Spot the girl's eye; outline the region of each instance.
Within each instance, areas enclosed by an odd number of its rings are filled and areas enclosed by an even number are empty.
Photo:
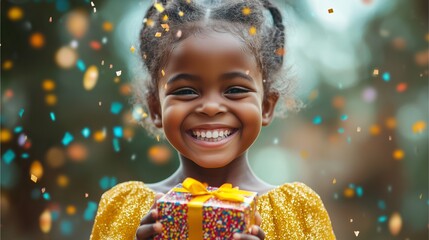
[[[249,90],[242,88],[241,88],[234,87],[229,89],[225,92],[228,94],[234,94],[245,93],[249,92]]]
[[[192,95],[197,93],[194,90],[190,89],[182,89],[177,91],[176,91],[171,94],[174,95]]]

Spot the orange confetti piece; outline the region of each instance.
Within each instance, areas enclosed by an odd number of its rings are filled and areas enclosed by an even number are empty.
[[[350,198],[354,197],[355,194],[354,189],[350,188],[346,188],[343,193],[345,197]]]
[[[407,83],[401,82],[403,83],[399,83],[396,87],[397,92],[402,93],[402,92],[406,91],[407,87]]]
[[[421,133],[425,130],[426,126],[426,123],[423,121],[418,121],[413,124],[412,129],[413,133]]]
[[[376,136],[374,135],[379,135],[381,131],[380,127],[379,126],[375,124],[376,125],[372,125],[370,128],[370,134]]]
[[[44,36],[40,33],[34,33],[30,36],[29,41],[30,45],[35,48],[38,49],[44,46],[45,42],[45,40]]]
[[[396,149],[393,153],[393,158],[396,160],[401,160],[403,159],[405,155],[404,151],[400,149]]]
[[[8,129],[1,129],[0,132],[0,138],[2,143],[9,142],[11,140],[12,136],[11,130],[10,132]]]
[[[17,7],[11,7],[8,12],[8,18],[12,21],[17,21],[21,20],[24,14],[21,8]]]
[[[42,89],[46,91],[51,91],[55,89],[55,82],[53,80],[49,79],[45,79],[42,83]]]
[[[45,96],[45,101],[47,105],[52,106],[56,105],[57,101],[57,99],[56,95],[53,94],[49,94]]]
[[[13,65],[13,62],[10,60],[5,60],[2,65],[3,70],[7,71],[8,70],[12,69]]]
[[[331,14],[334,12],[333,8],[329,8],[331,9],[328,9],[328,13]]]
[[[105,21],[107,22],[104,22],[102,26],[103,30],[107,32],[111,32],[113,29],[113,24],[109,22]]]

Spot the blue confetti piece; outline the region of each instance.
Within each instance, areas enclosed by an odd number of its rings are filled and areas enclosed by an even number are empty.
[[[21,158],[25,159],[29,158],[29,154],[27,153],[23,153],[22,155],[21,153]]]
[[[347,139],[347,143],[349,143],[350,144],[352,140],[350,136],[348,136]]]
[[[112,102],[111,107],[111,112],[114,114],[119,114],[123,107],[122,103],[118,102]]]
[[[49,193],[48,192],[44,192],[46,193],[43,193],[43,197],[44,199],[49,201],[51,198]]]
[[[18,126],[14,128],[14,132],[16,133],[20,133],[23,129],[23,127],[22,126]]]
[[[341,117],[341,120],[344,121],[348,119],[348,116],[345,114],[344,113]]]
[[[54,209],[55,210],[51,210],[51,217],[53,221],[55,221],[59,219],[60,214],[58,210]]]
[[[113,141],[113,145],[114,149],[115,152],[119,152],[120,151],[120,147],[119,142],[117,138],[115,138],[111,141]]]
[[[107,190],[109,187],[109,177],[105,176],[101,178],[99,182],[99,184],[102,190]]]
[[[41,193],[39,189],[33,189],[31,193],[31,198],[35,200],[39,199],[41,197]]]
[[[54,112],[50,112],[50,117],[52,121],[55,121],[56,119],[56,117]]]
[[[383,215],[379,217],[378,220],[379,223],[383,223],[387,221],[387,216],[385,215]]]
[[[15,154],[13,150],[10,149],[8,150],[3,154],[2,159],[4,163],[9,164],[13,161],[16,155]]]
[[[19,115],[21,119],[24,113],[24,109],[22,108],[21,110],[20,108]]]
[[[86,67],[84,62],[80,59],[79,59],[76,64],[77,68],[81,71],[83,71],[81,72],[85,71]]]
[[[63,12],[67,11],[70,7],[69,1],[67,0],[56,0],[56,5],[55,3],[56,8],[59,12]]]
[[[60,229],[62,234],[67,236],[72,234],[73,230],[73,225],[71,221],[67,220],[62,220],[60,224]]]
[[[363,188],[359,186],[359,187],[356,188],[356,193],[358,197],[362,197],[363,195]]]
[[[65,146],[66,146],[71,142],[73,141],[74,137],[68,132],[66,132],[62,140],[62,144]]]
[[[84,212],[84,220],[88,221],[92,221],[92,220],[95,216],[95,215],[97,208],[97,204],[94,202],[90,201],[89,203],[88,201],[88,205]]]
[[[381,210],[385,210],[386,209],[386,205],[385,201],[381,200],[378,201],[378,206]]]
[[[87,138],[89,137],[91,132],[89,128],[88,129],[87,127],[83,129],[82,132],[81,132],[84,137]]]
[[[113,129],[113,133],[115,137],[122,138],[123,136],[123,130],[121,126],[115,126]]]
[[[383,72],[382,79],[386,82],[390,81],[390,73],[389,72],[385,72],[384,74]]]
[[[344,128],[339,128],[338,131],[338,133],[342,134],[343,132],[344,134]]]
[[[313,124],[318,125],[322,123],[322,117],[320,116],[316,116],[315,118],[314,116],[313,123]]]

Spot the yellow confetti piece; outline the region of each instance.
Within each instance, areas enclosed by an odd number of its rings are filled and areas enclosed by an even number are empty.
[[[36,179],[40,179],[43,175],[43,167],[40,161],[36,160],[31,164],[30,169],[30,175],[36,177]]]
[[[162,33],[160,32],[156,32],[155,37],[161,37]]]
[[[328,13],[331,14],[334,12],[333,8],[329,8],[331,9],[328,9]]]
[[[153,27],[154,25],[154,21],[151,19],[147,19],[146,21],[146,25],[149,27]]]
[[[392,129],[396,128],[396,119],[392,117],[390,117],[386,119],[385,124],[387,128]]]
[[[155,3],[154,6],[158,12],[162,13],[165,9],[164,8],[161,3]]]
[[[251,13],[251,9],[248,7],[244,7],[242,10],[242,14],[246,16],[250,14]]]
[[[343,193],[343,194],[346,198],[350,198],[354,197],[355,194],[354,189],[350,188],[346,188]]]
[[[12,21],[17,21],[21,20],[24,14],[23,13],[22,9],[18,7],[11,7],[8,12],[8,18]]]
[[[49,233],[51,229],[52,220],[51,215],[51,211],[50,213],[49,209],[47,209],[43,211],[39,218],[39,226],[42,232],[45,233]]]
[[[8,70],[12,69],[13,65],[13,62],[10,60],[5,60],[2,65],[3,70],[7,71]]]
[[[46,91],[51,91],[55,89],[55,82],[53,80],[49,79],[45,79],[42,83],[42,89]]]
[[[59,175],[57,178],[57,182],[58,186],[63,187],[64,187],[68,186],[69,182],[69,178],[67,176],[63,175]]]
[[[332,184],[336,184],[337,181],[335,177],[332,182]]]
[[[165,76],[165,72],[163,68],[161,71],[162,76]]]
[[[168,15],[164,15],[162,19],[162,21],[166,22],[168,19]]]
[[[371,126],[370,129],[370,134],[375,136],[380,134],[381,130],[379,126],[376,124],[375,124]]]
[[[379,69],[374,69],[373,72],[373,76],[378,76],[379,74]]]
[[[403,159],[405,155],[404,151],[400,149],[396,149],[393,153],[393,158],[396,160],[401,160]]]
[[[426,123],[425,122],[420,120],[421,121],[418,121],[413,124],[412,129],[413,133],[418,134],[416,133],[421,133],[425,130],[426,126]]]
[[[135,52],[135,47],[133,46],[130,47],[130,52],[133,53]]]
[[[179,11],[178,15],[181,17],[185,16],[184,15],[184,12],[183,11]]]
[[[92,90],[95,86],[97,82],[99,74],[98,68],[94,65],[93,65],[89,67],[88,68],[85,72],[83,79],[83,83],[84,89],[88,91]]]
[[[107,32],[111,32],[113,29],[113,24],[109,22],[105,21],[107,22],[104,22],[102,26],[103,30]]]
[[[159,143],[160,140],[160,136],[158,135],[157,134],[156,138]]]
[[[6,129],[1,129],[0,134],[0,138],[2,143],[9,142],[11,140],[12,136],[12,134],[10,130]]]
[[[186,0],[186,1],[189,5],[191,2],[191,0]]]
[[[256,27],[252,26],[251,28],[250,26],[249,33],[251,35],[255,35],[257,30],[256,31]]]
[[[74,215],[76,212],[76,207],[72,205],[68,205],[66,208],[66,210],[67,214],[72,215]]]
[[[37,183],[38,178],[34,175],[32,173],[30,178],[32,182],[33,181],[35,183]]]
[[[302,159],[307,159],[309,154],[308,155],[308,151],[304,150],[300,152],[300,155]]]
[[[49,94],[45,96],[45,101],[47,105],[52,106],[56,105],[57,101],[57,99],[56,95],[53,94]]]
[[[389,228],[390,232],[393,236],[397,236],[401,230],[402,226],[402,220],[401,216],[398,212],[394,212],[390,217],[389,222]]]

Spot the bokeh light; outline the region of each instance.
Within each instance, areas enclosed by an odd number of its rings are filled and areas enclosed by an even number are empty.
[[[66,69],[70,68],[74,66],[77,60],[78,56],[76,52],[73,48],[66,46],[62,47],[56,52],[56,54],[55,59],[57,64],[61,67]]]

